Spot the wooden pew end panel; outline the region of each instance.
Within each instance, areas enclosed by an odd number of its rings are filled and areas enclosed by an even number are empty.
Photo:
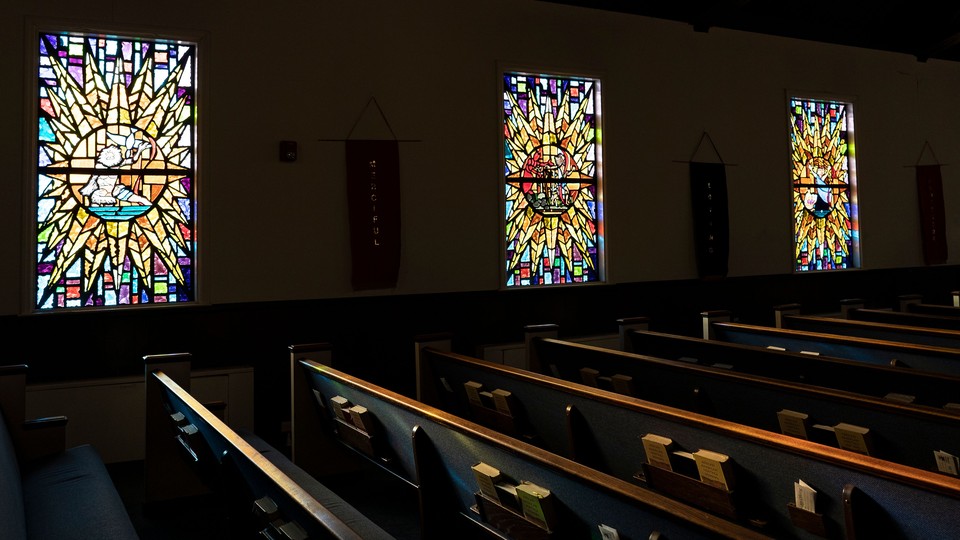
[[[846,533],[845,540],[868,540],[882,537],[886,540],[907,540],[899,527],[883,507],[857,486],[847,483],[843,488],[842,495]]]

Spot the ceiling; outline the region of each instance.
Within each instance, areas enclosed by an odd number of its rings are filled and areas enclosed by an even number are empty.
[[[840,2],[813,0],[802,2],[787,2],[779,0],[660,0],[656,1],[634,0],[542,0],[550,2],[625,13],[689,23],[695,31],[707,32],[714,27],[909,54],[921,61],[932,59],[960,62],[960,3],[899,0],[848,0]]]

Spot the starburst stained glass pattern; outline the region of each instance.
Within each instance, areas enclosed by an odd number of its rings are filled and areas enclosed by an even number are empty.
[[[856,189],[856,179],[853,110],[852,104],[826,100],[791,98],[789,104],[793,193],[793,216],[796,271],[811,271],[859,267],[860,243]]]
[[[196,45],[182,42],[68,33],[43,33],[39,36],[36,251],[36,308],[42,310],[187,302],[195,299],[194,259],[195,203],[195,96]]]
[[[599,80],[507,72],[504,76],[503,113],[505,196],[505,262],[507,287],[514,287],[594,282],[602,280],[602,221],[600,181],[600,84]]]

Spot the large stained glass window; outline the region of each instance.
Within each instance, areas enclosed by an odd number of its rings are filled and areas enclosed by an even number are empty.
[[[860,239],[856,182],[853,105],[847,102],[791,97],[789,103],[795,260],[794,271],[811,271],[856,268],[860,267]]]
[[[42,310],[179,303],[195,300],[196,45],[177,41],[83,34],[43,32],[38,35],[37,108],[35,309]]]
[[[510,72],[503,75],[503,168],[505,180],[505,262],[507,287],[542,286],[602,281],[603,239],[601,193],[600,80],[586,78]]]

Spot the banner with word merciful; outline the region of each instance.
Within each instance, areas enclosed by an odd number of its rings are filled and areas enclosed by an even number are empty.
[[[400,212],[399,149],[398,140],[346,140],[346,175],[352,262],[351,278],[353,290],[392,288],[396,286],[400,259]]]

